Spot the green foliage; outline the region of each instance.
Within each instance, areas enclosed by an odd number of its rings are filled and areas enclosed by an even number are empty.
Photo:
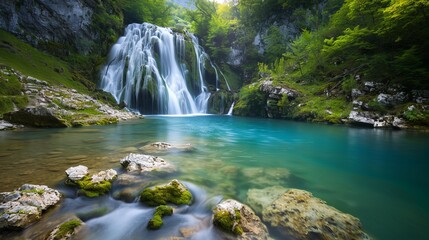
[[[172,203],[178,205],[184,204],[189,205],[192,200],[192,194],[180,183],[176,180],[173,180],[170,184],[153,188],[147,188],[142,192],[140,196],[141,196],[140,200],[144,203],[150,206],[155,206],[164,205],[168,203]]]
[[[424,110],[419,108],[415,108],[411,110],[406,110],[403,114],[404,118],[410,123],[414,125],[427,126],[429,125],[429,110]]]
[[[66,237],[67,234],[69,234],[73,233],[75,229],[81,225],[82,223],[83,222],[78,219],[75,219],[68,221],[60,225],[58,230],[54,237],[55,240],[61,239],[65,237]]]
[[[259,116],[260,117],[265,116],[265,112],[264,109],[266,100],[266,96],[259,90],[259,84],[250,84],[252,85],[247,85],[241,88],[239,95],[239,99],[234,107],[234,115],[243,116],[251,116],[255,117]]]
[[[148,228],[154,230],[159,229],[163,224],[162,217],[167,216],[171,216],[173,213],[173,208],[169,206],[165,205],[161,205],[156,208],[156,209],[152,219],[148,222]]]
[[[238,209],[234,209],[234,214],[232,214],[228,211],[224,210],[218,211],[214,214],[213,221],[214,225],[219,227],[225,231],[233,233],[237,235],[239,235],[243,234],[243,230],[239,224],[241,219],[240,211]]]
[[[161,26],[167,26],[171,20],[171,5],[168,5],[166,0],[140,0],[136,1],[130,0],[120,0],[120,1],[124,14],[124,24],[127,25],[131,23],[140,23],[147,22],[155,24]]]
[[[352,90],[352,89],[357,87],[357,83],[354,77],[355,76],[350,76],[350,77],[343,81],[341,85],[342,90],[347,94],[350,94]]]

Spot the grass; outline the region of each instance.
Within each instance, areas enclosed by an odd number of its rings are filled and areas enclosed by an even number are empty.
[[[0,64],[11,67],[19,71],[25,75],[32,76],[41,80],[47,81],[53,85],[61,85],[75,89],[80,92],[87,93],[89,92],[85,86],[79,82],[73,80],[73,75],[69,69],[69,65],[65,62],[57,58],[42,52],[23,42],[15,37],[11,34],[0,29]]]

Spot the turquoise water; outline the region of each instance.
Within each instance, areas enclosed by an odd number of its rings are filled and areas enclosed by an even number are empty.
[[[110,168],[120,169],[119,160],[130,152],[141,153],[140,147],[152,142],[161,141],[179,144],[190,143],[196,148],[195,152],[163,154],[162,157],[178,166],[178,173],[173,176],[193,186],[194,192],[204,192],[204,198],[231,197],[245,202],[248,188],[261,188],[276,185],[307,190],[341,211],[352,214],[360,219],[366,232],[376,239],[427,239],[426,231],[429,227],[429,181],[427,174],[429,167],[429,133],[355,128],[262,119],[253,119],[223,116],[168,117],[154,116],[139,120],[125,122],[117,125],[66,129],[28,129],[10,132],[0,132],[0,191],[9,191],[27,182],[61,187],[60,183],[64,177],[64,170],[71,166],[83,164],[94,170]],[[134,205],[125,205],[109,199],[113,209],[134,209]],[[63,202],[84,201],[83,205],[90,204],[81,199],[68,198]],[[252,177],[252,172],[263,171],[263,175]],[[273,172],[286,173],[282,176],[269,175]],[[100,221],[104,218],[97,218],[89,223]],[[140,233],[150,238],[152,233]],[[144,213],[148,209],[138,209]]]

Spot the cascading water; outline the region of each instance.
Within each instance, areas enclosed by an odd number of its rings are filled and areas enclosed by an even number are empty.
[[[108,63],[102,71],[101,88],[113,95],[118,103],[123,102],[130,110],[146,114],[189,114],[206,113],[208,100],[210,95],[205,83],[205,63],[208,59],[207,55],[199,45],[197,38],[189,33],[185,33],[192,41],[186,41],[184,34],[173,33],[171,29],[160,27],[147,23],[141,24],[130,24],[126,29],[125,36],[121,37],[111,50]],[[194,61],[187,61],[188,56],[195,56]],[[187,43],[193,44],[193,48],[186,48]],[[215,70],[217,79],[217,70]]]

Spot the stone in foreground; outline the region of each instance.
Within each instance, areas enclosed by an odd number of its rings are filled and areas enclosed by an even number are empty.
[[[155,206],[164,205],[168,203],[172,203],[178,205],[184,204],[189,205],[192,200],[192,195],[189,191],[184,184],[175,179],[168,183],[169,184],[144,189],[140,196],[140,200],[144,203],[150,206]]]
[[[213,210],[213,224],[225,232],[231,234],[229,235],[223,236],[223,239],[244,239],[248,240],[255,239],[269,239],[269,235],[266,227],[261,221],[257,215],[247,206],[235,200],[229,199],[222,202],[215,206]]]
[[[7,229],[22,229],[34,222],[40,219],[43,211],[56,204],[60,201],[61,196],[59,192],[44,185],[40,185],[24,184],[18,189],[12,192],[6,192],[0,193],[0,230]]]
[[[130,172],[140,172],[161,171],[170,172],[174,171],[174,167],[163,159],[159,157],[148,155],[140,154],[136,154],[130,153],[129,155],[124,158],[120,160],[120,164]]]
[[[78,218],[74,218],[59,225],[53,230],[51,232],[47,238],[46,240],[66,240],[70,239],[80,231],[81,227],[84,223]]]
[[[106,170],[90,176],[88,172],[88,167],[80,165],[75,167],[71,167],[66,170],[67,177],[66,184],[74,186],[78,186],[80,188],[79,192],[82,193],[88,197],[97,197],[105,194],[110,191],[111,187],[111,183],[118,175],[116,171],[112,169]]]
[[[313,197],[311,193],[303,190],[294,189],[290,189],[271,204],[263,210],[263,220],[269,223],[274,227],[287,239],[359,239],[370,239],[367,234],[363,232],[360,220],[348,214],[343,213],[336,209],[328,205],[320,199]]]

